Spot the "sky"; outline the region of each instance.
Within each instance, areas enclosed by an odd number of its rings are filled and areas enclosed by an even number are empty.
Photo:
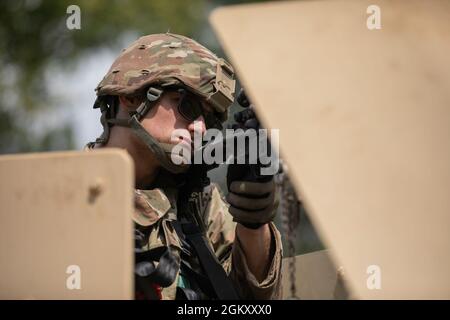
[[[72,121],[76,148],[81,149],[88,142],[95,140],[102,133],[102,127],[100,123],[100,111],[92,108],[94,102],[96,97],[94,89],[108,70],[117,55],[113,50],[103,49],[102,50],[90,53],[81,58],[73,70],[68,71],[57,68],[51,68],[47,73],[47,81],[49,81],[50,95],[57,99],[57,111],[51,115],[46,115],[48,119],[48,125],[52,126],[61,121]]]

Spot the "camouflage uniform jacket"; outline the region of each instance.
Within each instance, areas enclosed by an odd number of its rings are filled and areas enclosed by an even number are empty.
[[[217,185],[211,183],[199,195],[199,207],[209,243],[242,299],[281,299],[281,274],[282,252],[281,237],[274,224],[270,222],[270,228],[272,236],[272,247],[270,267],[265,279],[259,283],[249,269],[244,252],[239,240],[235,235],[235,228],[236,224],[228,212],[228,205],[223,199]],[[150,190],[135,190],[135,209],[133,218],[137,228],[145,228],[148,240],[141,249],[151,250],[163,246],[168,246],[181,252],[181,242],[172,224],[177,218],[177,188],[155,188]],[[162,289],[161,293],[162,299],[175,299],[177,287],[180,281],[180,272],[178,271],[175,281],[168,287]]]

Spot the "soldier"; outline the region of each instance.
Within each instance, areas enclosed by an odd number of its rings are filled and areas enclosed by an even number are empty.
[[[96,141],[88,144],[87,149],[114,147],[126,149],[135,163],[135,209],[133,217],[135,224],[135,290],[137,299],[281,299],[281,271],[282,251],[280,235],[272,221],[275,214],[275,185],[272,178],[267,182],[239,181],[242,177],[230,171],[228,175],[229,195],[225,203],[217,186],[211,183],[206,175],[208,168],[203,165],[175,165],[169,154],[176,143],[170,136],[174,129],[187,129],[192,136],[196,130],[203,134],[208,128],[220,128],[227,115],[227,109],[233,103],[235,82],[232,66],[195,41],[180,35],[166,33],[141,37],[121,53],[96,89],[97,99],[93,108],[100,108],[103,133]]]

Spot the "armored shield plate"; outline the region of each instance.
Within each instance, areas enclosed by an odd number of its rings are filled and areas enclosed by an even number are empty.
[[[280,129],[280,145],[282,155],[288,164],[289,171],[316,227],[329,248],[336,265],[341,265],[353,295],[358,298],[450,298],[450,18],[450,2],[443,0],[380,0],[374,1],[356,0],[279,2],[220,8],[212,14],[211,21],[218,36],[266,127]]]
[[[111,149],[91,152],[66,152],[0,156],[0,298],[6,299],[133,299],[133,256],[132,219],[134,176],[132,161],[124,151]]]

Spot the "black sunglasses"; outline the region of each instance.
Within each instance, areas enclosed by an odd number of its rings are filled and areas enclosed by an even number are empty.
[[[181,94],[181,96],[177,108],[180,115],[188,121],[191,122],[197,119],[204,114],[203,108],[201,103],[198,98],[197,98],[188,92],[184,89],[178,89],[177,92]]]
[[[213,128],[222,129],[222,125],[216,114],[213,112],[205,112],[201,102],[196,96],[184,89],[181,88],[176,90],[181,96],[178,104],[177,109],[180,115],[189,122],[193,122],[201,116],[203,116],[206,124],[206,128]]]

